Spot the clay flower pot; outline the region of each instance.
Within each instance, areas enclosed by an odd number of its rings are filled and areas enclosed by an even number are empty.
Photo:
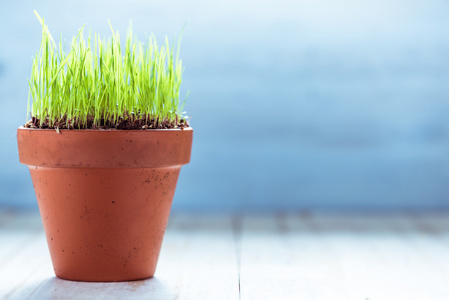
[[[154,274],[181,166],[188,163],[190,159],[193,132],[192,128],[161,130],[66,130],[28,129],[21,127],[17,132],[20,162],[29,167],[56,276],[65,279],[80,281],[124,281],[148,278]]]

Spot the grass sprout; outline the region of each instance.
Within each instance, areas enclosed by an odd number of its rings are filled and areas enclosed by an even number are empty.
[[[175,51],[174,43],[170,46],[167,36],[162,45],[158,45],[153,34],[145,44],[133,37],[131,27],[128,31],[125,44],[121,45],[119,33],[114,31],[110,23],[112,37],[107,40],[101,39],[99,34],[89,34],[86,42],[84,35],[84,25],[70,43],[70,51],[65,52],[61,41],[57,46],[43,19],[34,11],[42,26],[42,40],[39,52],[34,56],[29,84],[28,114],[32,119],[24,126],[36,128],[77,129],[112,128],[121,129],[182,128],[189,126],[186,118],[182,112],[184,104],[179,101],[180,87],[182,79],[183,67],[179,55],[179,40]]]

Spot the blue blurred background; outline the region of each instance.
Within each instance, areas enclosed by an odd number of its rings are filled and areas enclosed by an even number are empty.
[[[183,93],[190,92],[186,107],[195,131],[191,164],[183,167],[174,201],[174,210],[228,211],[317,209],[348,210],[448,209],[449,203],[449,2],[441,0],[357,0],[203,1],[1,1],[0,6],[0,97],[1,105],[0,206],[38,209],[27,167],[18,163],[15,129],[25,122],[28,91],[27,82],[33,57],[40,44],[41,28],[33,13],[34,8],[45,18],[53,35],[70,40],[82,24],[105,36],[110,36],[107,18],[124,37],[131,19],[134,32],[142,39],[153,31],[160,41],[164,36],[175,37],[187,21],[182,43],[182,57],[185,67]]]

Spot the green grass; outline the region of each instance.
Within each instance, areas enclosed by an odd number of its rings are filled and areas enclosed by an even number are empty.
[[[40,128],[77,129],[105,128],[128,129],[175,128],[188,126],[186,118],[182,114],[182,108],[179,102],[179,96],[183,70],[182,63],[179,57],[179,41],[175,54],[174,43],[170,46],[167,36],[164,44],[159,47],[154,36],[149,37],[147,44],[138,41],[129,29],[126,39],[126,43],[122,49],[119,33],[114,31],[110,23],[112,37],[107,40],[101,39],[98,34],[89,35],[86,42],[84,38],[84,25],[70,43],[70,51],[65,52],[61,42],[57,45],[54,41],[43,19],[35,12],[42,25],[42,40],[40,49],[34,58],[29,83],[29,94],[32,99],[31,106],[28,99],[28,109],[27,116],[31,115],[31,120],[27,122],[26,127]]]

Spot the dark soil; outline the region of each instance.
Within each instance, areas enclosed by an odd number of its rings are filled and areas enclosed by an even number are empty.
[[[25,128],[54,129],[107,129],[130,130],[162,129],[184,129],[190,126],[186,120],[177,118],[173,121],[169,121],[168,119],[162,120],[158,118],[142,118],[138,119],[124,118],[119,118],[117,124],[102,118],[99,123],[99,125],[94,125],[94,118],[88,118],[86,122],[80,122],[76,119],[72,119],[67,121],[66,117],[56,121],[51,125],[46,121],[41,123],[39,119],[32,117],[33,118],[24,125]]]

